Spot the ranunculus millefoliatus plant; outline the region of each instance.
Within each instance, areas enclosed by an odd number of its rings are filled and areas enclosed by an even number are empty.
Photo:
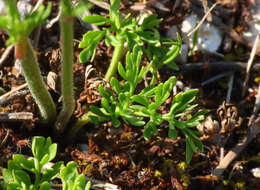
[[[104,39],[107,46],[114,45],[114,51],[112,59],[109,67],[105,75],[105,79],[110,80],[115,74],[117,70],[117,65],[123,55],[125,43],[127,46],[128,50],[132,50],[134,46],[138,45],[138,46],[142,47],[142,51],[147,55],[150,61],[153,61],[154,65],[153,67],[159,68],[160,67],[167,64],[173,68],[178,69],[177,65],[172,61],[179,53],[181,46],[181,40],[179,35],[177,41],[171,39],[161,38],[159,32],[156,28],[163,19],[158,19],[156,15],[151,15],[147,17],[140,23],[141,17],[138,21],[129,14],[122,18],[119,11],[120,4],[120,0],[111,0],[110,3],[109,18],[104,17],[99,15],[90,15],[83,18],[84,21],[90,23],[97,25],[109,25],[109,27],[104,27],[99,31],[89,31],[85,33],[79,47],[83,49],[80,54],[79,58],[81,62],[93,61],[95,57],[96,51],[96,47],[100,40]],[[146,46],[148,48],[143,48]]]
[[[44,123],[51,123],[55,120],[56,116],[56,108],[54,103],[41,76],[40,71],[35,53],[30,41],[28,37],[34,28],[44,23],[45,19],[47,18],[50,13],[51,9],[51,4],[48,4],[47,9],[42,5],[35,11],[25,16],[24,20],[21,20],[20,16],[18,12],[15,0],[5,0],[6,14],[5,16],[0,16],[0,28],[5,30],[8,34],[9,38],[6,44],[9,45],[15,44],[15,57],[21,60],[21,64],[24,72],[26,82],[28,83],[28,86],[33,97],[39,108]]]
[[[186,139],[186,162],[190,162],[193,154],[199,150],[203,152],[203,144],[198,136],[199,132],[195,128],[200,122],[204,120],[204,115],[208,112],[207,110],[199,111],[192,116],[191,112],[197,105],[193,103],[196,97],[198,90],[194,89],[179,93],[173,97],[168,113],[163,114],[159,111],[166,100],[170,97],[172,90],[176,83],[176,78],[173,76],[163,83],[157,85],[151,84],[146,87],[138,93],[135,91],[138,85],[147,74],[152,66],[152,62],[146,66],[141,66],[142,55],[143,53],[140,47],[135,46],[132,53],[128,52],[126,56],[126,63],[124,67],[120,62],[118,66],[118,71],[123,80],[121,81],[114,77],[110,81],[111,89],[105,88],[101,85],[99,87],[99,93],[103,98],[101,101],[101,107],[94,106],[90,106],[90,110],[92,114],[89,115],[89,120],[93,123],[97,124],[104,121],[110,120],[115,128],[121,126],[121,121],[134,126],[144,126],[144,130],[143,137],[148,140],[158,135],[158,129],[162,124],[168,123],[168,136],[173,139],[177,139],[178,132],[182,132]]]

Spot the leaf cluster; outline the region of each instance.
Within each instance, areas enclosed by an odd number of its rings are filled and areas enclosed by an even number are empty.
[[[10,45],[14,43],[18,42],[25,37],[29,36],[33,29],[38,26],[44,23],[44,22],[49,15],[51,11],[51,3],[48,3],[48,7],[47,5],[46,9],[42,3],[37,10],[29,14],[25,15],[25,17],[23,21],[21,19],[16,5],[16,1],[14,0],[4,0],[6,9],[6,15],[0,17],[0,28],[5,30],[9,35],[9,38],[6,45]]]
[[[149,139],[153,136],[158,135],[158,127],[163,123],[168,123],[168,136],[173,139],[176,139],[178,135],[178,131],[180,131],[185,135],[186,141],[186,160],[189,164],[193,154],[199,150],[203,151],[203,146],[198,136],[198,132],[192,128],[196,127],[203,119],[207,111],[200,111],[193,115],[189,112],[197,106],[196,104],[192,104],[196,97],[198,90],[194,89],[179,93],[175,96],[174,96],[168,113],[163,114],[159,111],[164,102],[168,99],[176,82],[176,77],[170,77],[166,82],[155,85],[152,83],[138,93],[136,91],[136,87],[149,71],[153,64],[152,62],[146,66],[140,66],[142,55],[142,51],[139,46],[135,46],[132,53],[128,52],[126,56],[126,63],[125,67],[120,63],[118,66],[118,71],[120,75],[124,80],[119,82],[117,78],[112,78],[110,82],[112,89],[106,89],[100,85],[98,90],[103,98],[101,102],[101,108],[94,106],[90,106],[91,111],[96,115],[90,116],[92,122],[97,124],[99,121],[111,120],[114,127],[118,127],[121,125],[121,121],[136,126],[145,126],[143,135],[145,139]]]
[[[13,159],[8,161],[8,169],[3,170],[4,185],[7,190],[39,190],[51,190],[50,181],[55,179],[59,174],[63,185],[62,190],[86,190],[90,189],[90,183],[85,185],[85,177],[81,174],[80,176],[77,171],[77,165],[73,162],[69,162],[65,167],[61,161],[56,163],[52,166],[47,168],[42,172],[44,166],[55,158],[57,150],[57,144],[53,143],[50,138],[45,139],[44,137],[34,137],[32,144],[32,152],[34,157],[26,158],[22,154],[17,154],[13,155]],[[32,174],[35,177],[31,178]]]
[[[134,18],[129,14],[124,17],[121,16],[119,10],[120,4],[120,0],[111,0],[110,2],[111,4],[109,12],[109,18],[104,17],[100,15],[90,15],[83,18],[84,21],[92,24],[99,25],[104,25],[108,27],[103,27],[101,31],[89,31],[85,33],[79,47],[84,49],[81,52],[79,57],[81,62],[93,61],[96,51],[96,47],[100,40],[104,39],[107,46],[120,46],[123,42],[127,42],[128,49],[131,50],[137,45],[141,47],[143,52],[149,56],[147,57],[151,60],[155,59],[156,63],[159,63],[158,67],[165,64],[169,64],[179,53],[181,46],[181,40],[179,35],[177,41],[170,39],[165,39],[160,37],[160,33],[156,28],[162,20],[157,18],[155,14],[148,16],[141,21],[141,18],[137,19]],[[171,63],[173,68],[177,69],[177,65],[175,63]]]

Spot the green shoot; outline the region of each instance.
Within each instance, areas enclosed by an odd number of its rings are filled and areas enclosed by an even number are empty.
[[[44,123],[51,123],[55,120],[56,114],[56,108],[54,103],[48,91],[40,74],[40,70],[38,66],[37,59],[28,37],[34,28],[43,23],[50,13],[51,9],[51,5],[49,3],[47,8],[45,9],[43,5],[42,5],[34,12],[30,14],[26,15],[24,21],[21,21],[17,8],[15,0],[5,0],[6,10],[6,16],[0,16],[0,28],[5,30],[9,34],[9,38],[7,42],[7,45],[15,44],[15,57],[22,60],[21,64],[25,75],[25,79],[31,92],[33,97],[39,108]]]

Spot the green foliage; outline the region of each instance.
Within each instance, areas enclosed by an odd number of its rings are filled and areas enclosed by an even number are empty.
[[[6,16],[1,16],[0,19],[0,28],[5,30],[9,35],[9,38],[7,42],[7,46],[13,44],[17,42],[22,38],[20,37],[27,37],[31,33],[34,28],[44,23],[44,22],[49,15],[51,11],[51,5],[49,2],[47,8],[46,8],[41,4],[37,10],[31,13],[26,15],[24,21],[21,21],[21,19],[18,12],[15,0],[5,0],[6,10]]]
[[[142,51],[139,46],[135,46],[132,53],[128,52],[126,56],[126,63],[125,67],[120,63],[118,66],[118,71],[120,75],[124,80],[123,85],[115,78],[111,78],[110,83],[112,89],[106,89],[102,86],[99,86],[99,92],[103,98],[101,102],[101,108],[94,106],[90,106],[90,110],[95,114],[90,117],[91,121],[96,124],[101,121],[107,120],[111,120],[114,127],[118,127],[121,125],[121,121],[136,126],[145,126],[144,131],[144,138],[148,140],[153,136],[158,135],[158,128],[163,122],[168,124],[168,136],[173,139],[176,139],[178,135],[178,131],[180,131],[185,135],[186,141],[186,161],[190,163],[193,154],[199,150],[203,151],[203,147],[202,143],[198,137],[198,132],[192,128],[196,127],[203,119],[207,111],[200,111],[191,116],[190,112],[197,104],[192,104],[196,97],[198,90],[196,89],[190,90],[177,94],[173,99],[168,113],[164,114],[160,113],[159,109],[169,97],[177,79],[174,77],[169,78],[166,82],[155,85],[151,84],[138,93],[136,93],[136,88],[138,84],[146,75],[152,66],[152,61],[149,65],[140,67],[142,56]]]
[[[84,35],[79,47],[83,49],[80,54],[80,61],[82,62],[93,61],[94,57],[95,57],[96,47],[100,40],[104,38],[107,46],[111,45],[116,47],[121,45],[122,41],[127,43],[129,51],[136,45],[140,46],[143,52],[148,55],[149,61],[154,60],[154,64],[157,64],[156,67],[160,67],[163,65],[171,63],[170,66],[175,69],[178,68],[176,64],[172,62],[173,60],[179,53],[181,45],[181,40],[179,35],[177,41],[171,39],[167,39],[161,38],[159,32],[156,28],[162,20],[157,18],[157,15],[151,15],[147,17],[140,23],[141,21],[131,17],[130,14],[122,18],[119,11],[120,4],[120,0],[110,1],[109,19],[99,15],[90,15],[83,18],[84,21],[92,24],[99,25],[108,25],[111,27],[103,27],[101,31],[89,31]],[[144,45],[146,45],[146,49],[145,50]]]
[[[13,155],[13,160],[8,160],[8,169],[4,169],[3,172],[4,185],[7,190],[39,190],[48,190],[52,189],[49,182],[54,179],[59,175],[61,176],[63,186],[63,190],[74,190],[72,189],[85,190],[90,189],[90,182],[85,186],[85,179],[83,175],[79,175],[77,171],[77,167],[76,163],[72,162],[68,163],[65,167],[62,162],[57,162],[51,167],[46,168],[41,174],[41,172],[44,166],[55,158],[57,150],[57,144],[53,143],[50,138],[45,139],[44,137],[34,137],[32,144],[32,152],[34,157],[30,158],[26,158],[22,155],[18,154]],[[35,177],[31,178],[32,174]]]
[[[60,175],[62,182],[63,185],[62,189],[65,190],[89,190],[91,186],[90,180],[86,185],[85,182],[85,178],[83,174],[79,175],[77,169],[77,164],[74,162],[69,162],[66,166],[61,169]]]

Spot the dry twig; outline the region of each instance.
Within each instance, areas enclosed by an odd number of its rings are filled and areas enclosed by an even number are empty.
[[[1,67],[5,61],[9,56],[10,54],[13,50],[14,46],[13,45],[8,47],[7,47],[3,54],[2,55],[0,61],[0,69]]]
[[[7,113],[2,113],[1,111],[0,116],[0,122],[10,122],[25,121],[32,121],[33,119],[33,114],[30,112],[23,112]]]
[[[199,28],[203,23],[210,13],[216,6],[218,3],[218,2],[214,3],[213,5],[207,12],[198,24],[191,32],[189,32],[187,36],[189,37],[190,36],[199,29]]]
[[[213,176],[217,176],[220,177],[224,171],[229,165],[246,147],[255,137],[257,135],[260,133],[260,126],[259,126],[255,124],[255,125],[249,127],[248,130],[247,136],[244,137],[241,142],[240,142],[227,153],[223,159],[219,164],[214,170],[212,173]]]
[[[256,37],[254,44],[254,45],[251,52],[250,57],[247,64],[246,75],[245,80],[243,84],[242,91],[242,97],[244,97],[247,89],[249,77],[250,75],[250,69],[253,63],[254,58],[257,50],[257,48],[259,44],[259,38],[260,34],[259,33]]]
[[[258,92],[256,96],[255,104],[253,110],[253,112],[249,120],[249,125],[251,125],[254,121],[258,112],[259,112],[260,108],[260,85],[259,83]]]
[[[27,87],[28,86],[27,83],[24,84],[6,93],[1,96],[0,97],[0,102],[3,101],[4,101],[4,99],[18,91],[23,89]]]

